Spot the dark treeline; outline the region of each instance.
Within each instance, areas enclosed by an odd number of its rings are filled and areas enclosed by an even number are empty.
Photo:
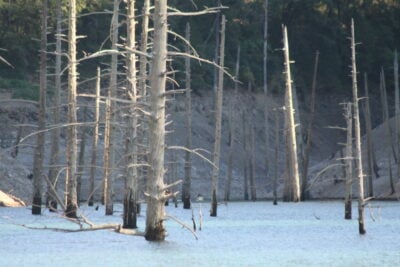
[[[269,87],[273,93],[282,89],[282,43],[281,24],[287,24],[292,57],[295,62],[293,70],[296,86],[301,94],[302,90],[309,90],[311,80],[315,49],[321,52],[320,61],[319,86],[325,90],[350,90],[350,80],[348,76],[350,61],[348,36],[351,17],[355,19],[357,40],[362,43],[358,48],[359,72],[368,72],[372,85],[379,83],[379,70],[382,65],[390,70],[394,51],[400,45],[400,0],[269,0],[269,6],[268,67]],[[13,65],[14,70],[2,63],[0,70],[1,79],[23,79],[35,81],[37,76],[40,27],[40,0],[1,0],[0,5],[0,48],[5,49],[0,51],[0,55],[8,60]],[[240,80],[246,85],[250,82],[257,87],[262,87],[263,19],[264,21],[263,0],[221,0],[221,5],[228,7],[222,11],[227,16],[226,51],[226,67],[233,73],[237,48],[240,43],[242,51]],[[100,0],[79,1],[78,11],[81,15],[98,12],[92,15],[82,16],[78,21],[78,35],[87,36],[79,41],[78,50],[81,56],[85,53],[91,53],[111,46],[108,39],[111,15],[102,12],[112,9],[112,1]],[[209,14],[204,16],[194,17],[170,17],[171,29],[183,36],[186,22],[190,21],[192,30],[192,44],[203,58],[212,59],[214,55],[216,14]],[[212,88],[213,80],[213,69],[209,66],[193,63],[192,67],[193,90],[198,91]],[[185,11],[192,11],[217,5],[218,0],[200,0],[186,1],[170,0],[170,6]],[[87,62],[80,65],[80,73],[82,77],[94,76],[95,68],[93,62]],[[50,8],[49,51],[54,51],[54,9]],[[183,49],[173,35],[169,36],[170,49]],[[176,60],[174,64],[174,70],[183,70],[183,61]],[[125,35],[125,26],[121,25],[121,34]],[[137,0],[137,5],[140,9],[143,1]],[[390,82],[392,71],[388,71]],[[387,88],[392,88],[391,81]],[[178,71],[177,76],[178,82],[180,77]],[[123,7],[120,12],[126,12]]]

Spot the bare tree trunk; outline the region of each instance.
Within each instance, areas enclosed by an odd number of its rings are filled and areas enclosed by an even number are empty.
[[[389,121],[389,112],[387,96],[385,80],[385,75],[382,67],[382,69],[380,75],[380,87],[382,106],[383,122],[385,126],[386,130],[387,149],[388,157],[388,167],[390,171],[391,174],[392,172],[391,159],[392,155],[396,163],[396,155],[392,137],[392,133]],[[389,175],[390,186],[392,195],[395,191],[395,187],[394,185],[393,176]]]
[[[43,163],[45,148],[44,149],[45,142],[45,138],[46,116],[45,118],[46,110],[47,73],[47,57],[46,53],[47,49],[47,23],[48,1],[44,0],[42,2],[41,34],[40,57],[40,84],[39,105],[38,128],[39,132],[37,136],[37,141],[35,149],[34,161],[33,178],[33,189],[32,210],[32,214],[37,215],[41,214],[42,197],[41,193],[43,169]]]
[[[61,0],[57,0],[56,12],[57,16],[56,29],[56,45],[55,68],[55,81],[53,121],[54,125],[60,124],[60,107],[61,103],[60,99],[61,87],[61,82],[62,46],[61,33],[62,35],[62,5]],[[51,131],[51,149],[50,166],[48,174],[49,179],[54,188],[56,188],[57,182],[57,177],[59,169],[57,165],[59,162],[59,147],[60,129],[61,128],[57,127]],[[49,208],[50,211],[57,211],[57,201],[53,195],[49,185],[48,184],[47,193],[47,199],[46,204]]]
[[[302,188],[301,192],[302,200],[306,200],[310,198],[310,194],[308,188],[308,174],[309,158],[311,149],[312,141],[312,130],[314,121],[315,113],[316,86],[318,69],[319,55],[318,49],[316,52],[315,59],[313,77],[311,93],[310,112],[307,131],[306,147],[304,151],[303,163],[302,174]]]
[[[112,170],[114,166],[115,151],[114,142],[114,138],[116,117],[113,106],[114,106],[112,98],[114,98],[116,94],[117,86],[117,54],[111,54],[111,62],[110,81],[108,95],[109,97],[108,102],[108,111],[109,126],[107,137],[108,138],[107,143],[107,157],[105,154],[104,169],[104,185],[105,215],[113,215],[113,177]],[[112,50],[117,50],[118,36],[118,26],[119,10],[120,0],[114,0],[113,14],[111,24],[111,36]]]
[[[278,108],[275,112],[275,150],[274,169],[273,189],[273,204],[276,205],[278,204],[277,190],[278,174],[278,162],[279,152],[280,132],[279,127],[280,129],[279,117]]]
[[[80,205],[81,200],[82,176],[84,168],[85,156],[86,139],[86,135],[87,129],[85,125],[81,125],[81,135],[79,149],[78,161],[77,172],[77,204]],[[83,110],[84,115],[83,116],[83,122],[87,122],[87,106],[85,106]]]
[[[235,129],[236,125],[236,120],[234,111],[237,100],[238,86],[238,82],[235,82],[233,96],[232,94],[229,109],[229,126],[230,130],[229,146],[228,167],[227,180],[225,185],[225,189],[224,200],[229,202],[230,198],[230,192],[232,180],[233,170],[233,160],[235,147],[236,133]],[[235,73],[235,77],[237,80],[239,76],[240,60],[240,44],[237,50],[237,55]]]
[[[244,188],[243,186],[244,192],[244,200],[249,200],[248,187],[249,176],[248,159],[247,161],[248,155],[248,149],[247,124],[247,109],[245,106],[242,111],[242,128],[243,148],[243,154],[242,152],[243,157],[242,162],[243,162],[244,180]]]
[[[185,73],[186,97],[185,101],[186,115],[186,148],[191,149],[192,147],[192,114],[191,91],[191,71],[190,58],[186,57],[185,60]],[[185,151],[185,164],[184,169],[185,173],[184,180],[182,188],[182,193],[183,209],[191,209],[191,193],[190,195],[191,187],[192,165],[192,156],[190,151]],[[186,25],[186,39],[189,43],[190,39],[190,25],[188,22]],[[186,49],[186,53],[190,55],[190,48],[187,44]]]
[[[345,161],[345,177],[346,181],[345,192],[345,219],[352,219],[352,194],[353,172],[353,159],[354,161],[353,153],[354,149],[353,148],[353,133],[352,104],[348,102],[345,107],[345,115],[347,126],[347,138],[345,152],[346,150]]]
[[[250,138],[249,142],[250,146],[249,168],[250,172],[250,186],[251,198],[252,202],[257,200],[256,194],[255,175],[255,126],[253,122],[253,120],[251,120],[250,127],[250,134],[249,138]]]
[[[268,53],[268,0],[264,0],[264,33],[263,38],[264,36],[263,47],[263,79],[264,101],[264,114],[265,148],[265,168],[266,170],[265,177],[268,178],[269,166],[269,147],[270,143],[269,141],[270,137],[269,130],[270,132],[269,125],[269,117],[268,94],[268,88],[267,69],[268,63],[267,65]]]
[[[294,113],[292,87],[292,81],[290,69],[290,64],[289,49],[286,26],[283,27],[284,45],[285,66],[286,84],[287,100],[285,105],[287,114],[288,138],[288,145],[290,176],[291,192],[290,201],[296,202],[300,201],[300,190],[299,173],[298,166],[297,149],[295,127]]]
[[[358,216],[359,228],[359,234],[366,234],[364,219],[364,203],[365,205],[364,196],[364,183],[362,162],[361,143],[360,125],[359,112],[359,102],[357,88],[357,77],[356,60],[356,56],[354,26],[354,21],[352,18],[351,23],[351,33],[352,67],[352,80],[353,102],[353,110],[355,131],[356,163],[356,168],[358,179],[359,196],[358,199],[358,210],[359,218]]]
[[[146,188],[147,198],[146,228],[145,235],[146,240],[155,241],[161,241],[165,239],[166,232],[163,223],[165,214],[164,209],[164,203],[167,198],[165,191],[165,187],[163,179],[164,175],[164,159],[165,137],[165,95],[167,48],[167,0],[156,0],[153,14],[154,24],[154,39],[152,64],[151,68],[150,85],[151,89],[150,94],[150,107],[152,116],[149,119],[149,143],[150,147],[149,156],[149,169]]]
[[[98,138],[99,133],[100,101],[101,74],[101,71],[99,67],[97,69],[96,91],[95,108],[94,121],[95,123],[93,131],[92,148],[90,172],[89,181],[89,190],[88,205],[93,207],[94,203],[95,184],[96,164],[97,160]]]
[[[128,126],[126,140],[126,178],[124,202],[123,221],[123,228],[128,228],[133,229],[137,228],[137,211],[138,189],[138,174],[136,165],[138,161],[137,144],[137,115],[134,108],[137,102],[137,90],[136,67],[136,55],[130,52],[127,56],[127,90],[129,97],[132,102],[132,107],[128,108],[130,115],[127,120]],[[128,14],[127,15],[127,46],[131,49],[135,49],[136,42],[135,27],[136,23],[135,18],[135,0],[128,0],[127,5]]]
[[[76,128],[77,116],[76,112],[77,108],[76,102],[77,78],[76,41],[76,0],[69,0],[68,41],[68,57],[69,61],[68,84],[68,123],[69,123],[67,135],[67,145],[66,152],[67,170],[66,181],[67,187],[65,216],[76,219],[78,206],[77,203],[77,186],[76,181],[77,159],[77,130]]]
[[[221,14],[219,11],[216,15],[215,30],[215,44],[214,57],[214,61],[216,64],[220,61],[220,57],[223,56],[219,54],[220,50],[220,42],[221,44],[220,37],[221,37],[219,33],[221,32],[220,25],[221,27]],[[218,78],[219,72],[218,68],[214,67],[214,75],[213,90],[215,94],[217,94],[218,86]],[[221,0],[215,0],[217,1],[217,5],[218,7],[221,6]]]
[[[373,195],[373,177],[374,173],[377,174],[376,168],[377,169],[375,158],[372,136],[372,131],[371,120],[369,100],[368,83],[367,75],[368,74],[364,73],[364,80],[365,98],[364,113],[366,128],[366,133],[367,151],[368,173],[368,184],[367,182],[368,188],[368,197],[372,197]]]
[[[221,27],[220,57],[218,80],[217,96],[216,100],[215,117],[215,122],[216,126],[215,129],[215,138],[213,158],[213,163],[214,163],[212,175],[212,196],[210,216],[215,217],[217,216],[217,201],[218,183],[220,162],[221,138],[222,115],[223,99],[223,80],[224,72],[223,74],[224,62],[225,36],[225,16],[222,14]]]
[[[396,150],[397,156],[400,157],[400,94],[399,81],[398,60],[397,50],[395,50],[394,63],[394,75],[395,95],[395,129],[396,127],[395,132],[396,136],[395,141],[397,145]],[[397,176],[400,177],[400,160],[398,160],[397,163]]]

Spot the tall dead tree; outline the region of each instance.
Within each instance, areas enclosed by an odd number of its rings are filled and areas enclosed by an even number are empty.
[[[166,77],[167,71],[166,67],[167,53],[167,35],[168,31],[167,24],[167,0],[155,0],[153,17],[154,27],[154,33],[153,37],[154,41],[152,54],[150,82],[150,105],[149,130],[149,168],[146,186],[147,203],[145,236],[146,240],[155,241],[161,241],[165,239],[166,232],[163,223],[165,219],[164,202],[171,196],[165,191],[169,188],[163,182],[164,174],[165,122],[165,97]]]
[[[287,145],[289,169],[289,178],[290,182],[289,185],[291,188],[290,192],[290,196],[285,196],[284,200],[296,202],[300,201],[300,184],[299,177],[298,160],[297,153],[296,134],[294,114],[295,110],[294,109],[293,101],[292,82],[290,67],[289,45],[288,43],[287,30],[286,26],[283,26],[283,37],[284,49],[283,47],[285,62],[284,61],[285,69],[286,91],[286,101],[285,105],[287,133]]]
[[[101,71],[99,66],[97,69],[96,89],[95,96],[96,96],[95,101],[94,124],[92,144],[91,157],[91,162],[89,180],[89,190],[88,205],[93,207],[94,203],[95,183],[96,166],[97,158],[99,128],[100,108],[100,100],[101,78]]]
[[[116,96],[117,86],[117,66],[118,56],[115,52],[111,55],[111,59],[110,82],[108,92],[108,103],[106,111],[107,113],[106,117],[108,125],[108,131],[106,136],[105,134],[106,142],[105,140],[104,163],[104,172],[103,177],[104,189],[105,215],[113,215],[113,176],[112,171],[114,163],[115,154],[115,150],[114,143],[116,117],[113,106],[115,105],[112,99]],[[111,40],[111,50],[117,50],[118,36],[118,30],[119,8],[121,0],[114,0],[113,13],[111,24],[110,36]]]
[[[126,132],[126,176],[123,218],[123,227],[133,229],[137,228],[137,218],[138,182],[137,161],[138,163],[137,142],[137,115],[135,110],[135,106],[137,102],[137,90],[136,67],[136,55],[132,53],[128,53],[127,58],[127,93],[131,101],[131,105],[128,109],[129,113],[127,117],[128,126]],[[128,12],[127,17],[127,46],[131,49],[135,49],[136,43],[136,39],[135,30],[136,26],[135,13],[135,0],[127,0],[127,7]]]
[[[345,205],[345,219],[352,219],[352,195],[353,173],[353,163],[354,159],[353,152],[354,151],[353,146],[353,127],[352,108],[352,104],[348,102],[345,106],[345,116],[347,127],[346,131],[347,135],[345,151],[345,157],[344,161],[345,167],[345,201],[344,199]]]
[[[214,57],[214,61],[217,65],[220,60],[220,56],[222,56],[219,54],[220,50],[220,45],[221,41],[220,39],[220,35],[221,27],[220,29],[221,23],[221,13],[217,11],[215,22],[215,42]],[[219,71],[217,67],[214,67],[214,73],[213,92],[217,94],[218,87]],[[219,7],[221,6],[221,0],[216,0],[218,8]]]
[[[186,128],[186,148],[191,149],[192,147],[192,114],[191,91],[191,71],[190,58],[186,56],[185,61],[185,84],[186,96],[185,100],[186,118],[185,124]],[[191,193],[190,195],[191,187],[192,165],[192,157],[191,152],[186,150],[185,153],[185,161],[184,170],[185,174],[183,183],[182,188],[182,193],[183,209],[191,209]],[[185,37],[188,42],[190,42],[190,25],[188,22],[186,25],[186,35]],[[187,44],[185,53],[190,54],[190,48]]]
[[[315,113],[316,90],[317,76],[318,72],[319,56],[319,51],[317,50],[316,52],[314,66],[312,86],[311,91],[310,112],[307,131],[306,144],[304,151],[302,173],[301,186],[301,192],[302,200],[306,200],[310,197],[308,187],[308,173],[309,159],[311,150],[312,140],[312,130],[314,121]]]
[[[373,176],[379,177],[378,172],[378,168],[376,163],[374,147],[373,145],[372,130],[371,116],[370,107],[369,97],[368,82],[367,74],[364,72],[364,81],[365,99],[364,106],[363,104],[364,110],[364,117],[366,129],[367,154],[368,171],[367,175],[368,179],[367,181],[368,189],[368,197],[372,197],[374,193],[373,186]]]
[[[56,125],[60,123],[60,107],[61,103],[60,99],[61,89],[61,80],[62,48],[62,0],[57,0],[56,9],[56,37],[55,35],[56,43],[55,68],[55,78],[54,99],[53,124]],[[56,188],[56,184],[59,167],[56,165],[59,164],[59,144],[60,130],[59,126],[54,128],[51,133],[51,150],[50,165],[48,174],[49,180],[53,187]],[[47,194],[47,199],[46,204],[51,212],[57,210],[57,202],[51,190],[50,185],[48,185]]]
[[[66,183],[67,192],[66,193],[66,205],[65,216],[76,219],[78,206],[77,201],[77,186],[76,182],[77,162],[77,128],[76,130],[77,116],[76,112],[77,108],[76,102],[77,82],[77,78],[78,74],[77,71],[76,48],[76,0],[69,0],[69,6],[68,10],[69,14],[68,23],[68,97],[68,123],[67,136],[66,159],[67,168]]]
[[[395,192],[395,188],[392,173],[392,160],[392,155],[396,163],[397,162],[396,155],[395,147],[393,143],[392,132],[389,120],[389,112],[387,94],[386,87],[385,76],[383,68],[381,69],[380,78],[380,89],[382,105],[382,111],[383,121],[385,128],[386,132],[387,148],[388,167],[390,175],[389,174],[389,179],[391,191],[391,195]]]
[[[236,81],[235,80],[234,91],[231,95],[229,106],[229,133],[230,131],[229,140],[229,150],[228,161],[227,180],[225,185],[225,189],[224,200],[229,202],[230,198],[230,192],[232,180],[233,172],[233,161],[235,148],[236,134],[235,128],[236,124],[236,117],[235,106],[237,101],[238,87],[238,81]],[[235,72],[235,76],[236,80],[237,80],[239,76],[240,62],[240,44],[237,50],[237,54]]]
[[[358,212],[359,234],[366,234],[364,216],[364,207],[365,203],[364,198],[364,179],[362,163],[361,135],[360,127],[359,108],[359,103],[357,83],[357,78],[356,55],[356,48],[354,28],[354,21],[352,18],[351,23],[351,68],[353,100],[353,111],[355,132],[355,151],[356,169],[358,180],[358,188],[359,192],[358,201]]]
[[[222,15],[221,24],[221,33],[220,49],[219,53],[220,57],[218,73],[218,85],[216,97],[215,114],[215,139],[213,157],[213,165],[214,163],[212,174],[212,196],[210,216],[217,217],[217,202],[218,182],[220,162],[221,138],[222,115],[223,99],[223,90],[224,70],[223,72],[224,64],[225,35],[225,17],[226,16]]]
[[[264,19],[263,52],[263,80],[264,102],[264,120],[265,142],[265,167],[266,171],[265,176],[268,177],[269,167],[269,158],[268,154],[269,148],[269,138],[270,140],[269,133],[270,129],[269,128],[269,117],[268,94],[268,81],[267,70],[268,64],[267,66],[268,52],[268,0],[264,0]]]
[[[45,149],[45,132],[44,132],[46,125],[46,102],[47,80],[47,22],[48,4],[48,0],[43,0],[42,3],[41,30],[40,59],[40,84],[39,101],[38,130],[37,141],[35,149],[33,171],[33,189],[32,210],[32,214],[36,215],[41,214],[42,197],[41,192],[42,183],[43,167],[43,162]]]

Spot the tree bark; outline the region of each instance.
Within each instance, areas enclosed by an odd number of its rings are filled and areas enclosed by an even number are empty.
[[[153,56],[151,65],[150,88],[150,107],[151,115],[149,119],[149,165],[151,166],[148,173],[146,189],[148,195],[147,200],[146,226],[145,235],[146,240],[153,241],[161,241],[165,239],[166,232],[163,223],[165,216],[164,208],[165,196],[164,183],[163,179],[164,175],[164,159],[165,137],[165,95],[167,48],[167,0],[156,0],[155,3],[153,16],[154,22],[154,33]]]
[[[101,77],[101,71],[99,67],[97,69],[96,91],[95,108],[94,121],[95,123],[93,131],[91,162],[89,181],[89,194],[88,203],[89,207],[94,205],[95,182],[96,167],[97,157],[99,128],[100,106],[100,99]]]
[[[55,35],[56,43],[55,70],[55,80],[54,103],[53,121],[54,125],[60,124],[60,108],[61,102],[60,98],[61,90],[61,80],[62,48],[62,41],[61,37],[62,31],[62,0],[57,0],[56,13],[57,18],[56,27],[56,37]],[[60,129],[61,128],[57,127],[51,131],[51,149],[50,166],[48,174],[49,179],[52,185],[57,189],[56,179],[60,168],[56,166],[59,164],[59,147]],[[48,185],[47,194],[47,199],[46,204],[49,208],[50,211],[57,211],[57,202],[54,196],[52,195],[51,190]]]
[[[319,50],[316,51],[315,59],[313,77],[311,93],[310,112],[307,131],[306,147],[304,151],[303,163],[302,174],[302,187],[301,192],[302,200],[306,200],[310,198],[310,194],[308,188],[308,174],[309,160],[312,142],[312,130],[314,121],[315,113],[316,90],[317,77],[319,60]]]
[[[77,159],[77,130],[76,128],[77,116],[76,112],[77,108],[76,102],[77,80],[76,41],[76,0],[69,0],[68,40],[68,57],[69,61],[68,84],[68,123],[69,123],[67,135],[67,145],[66,152],[67,170],[66,181],[67,187],[65,216],[72,218],[77,218],[77,211],[78,207],[77,202],[77,186],[76,181]]]
[[[296,202],[300,201],[300,187],[299,176],[298,163],[297,152],[296,135],[294,115],[293,99],[292,86],[292,79],[291,77],[290,66],[289,47],[287,35],[287,30],[286,26],[283,27],[284,45],[285,68],[286,84],[286,92],[287,94],[285,107],[286,109],[287,115],[286,115],[288,131],[288,154],[289,158],[290,178],[291,195],[286,198],[291,201]]]
[[[217,202],[218,182],[220,162],[221,138],[222,115],[223,101],[223,80],[224,72],[223,74],[224,62],[225,36],[225,17],[226,16],[222,15],[221,26],[221,32],[220,53],[219,51],[220,56],[218,78],[218,84],[216,101],[215,116],[215,138],[213,158],[213,163],[214,163],[212,175],[212,194],[211,209],[210,214],[213,218],[217,216]]]
[[[41,192],[42,183],[43,167],[45,137],[46,117],[45,118],[46,110],[47,73],[47,23],[48,1],[44,0],[42,2],[41,34],[40,57],[40,81],[39,104],[38,127],[37,143],[36,144],[34,158],[33,181],[33,189],[32,210],[32,214],[37,215],[41,214],[42,197]]]
[[[192,147],[192,114],[191,91],[191,71],[190,58],[186,57],[185,60],[185,81],[186,97],[185,101],[186,115],[185,127],[186,125],[186,148],[191,149]],[[182,187],[182,193],[183,209],[191,209],[191,187],[192,165],[192,156],[190,151],[185,151],[185,163],[184,170],[185,174],[184,181]],[[190,25],[188,22],[186,25],[186,38],[187,42],[190,42]],[[187,44],[186,49],[186,53],[190,55],[190,48]]]
[[[123,221],[123,228],[136,229],[137,227],[137,214],[138,186],[138,174],[136,165],[138,160],[137,145],[137,115],[135,110],[135,106],[137,102],[137,90],[136,67],[136,55],[130,52],[127,56],[127,92],[132,103],[128,110],[129,110],[129,116],[127,116],[128,126],[126,140],[126,177],[124,202]],[[128,12],[127,17],[127,45],[130,49],[134,49],[136,44],[135,25],[136,25],[135,14],[135,0],[127,0],[127,7]]]
[[[364,216],[364,203],[365,205],[364,196],[364,183],[362,162],[361,141],[360,127],[359,110],[359,102],[357,88],[357,79],[356,56],[354,26],[354,21],[352,18],[351,23],[351,49],[352,55],[351,59],[352,63],[352,81],[353,103],[353,110],[355,133],[355,140],[356,156],[355,154],[356,162],[356,168],[358,179],[358,187],[359,191],[358,202],[358,214],[359,230],[359,234],[366,234]]]
[[[353,159],[354,161],[353,153],[354,149],[353,148],[353,132],[352,107],[351,103],[347,103],[345,107],[345,117],[347,125],[347,136],[346,145],[345,152],[346,150],[345,157],[345,177],[346,181],[345,190],[345,219],[352,219],[352,194],[353,172]]]
[[[112,99],[116,96],[117,86],[117,65],[118,57],[115,53],[111,55],[111,60],[110,81],[108,95],[109,97],[108,102],[108,120],[109,126],[107,137],[107,157],[105,154],[104,179],[104,185],[105,215],[113,215],[113,177],[112,170],[114,166],[115,151],[114,143],[114,139],[116,116],[114,110],[114,104]],[[112,50],[117,50],[118,36],[119,5],[121,0],[114,0],[113,14],[111,24],[111,38]]]

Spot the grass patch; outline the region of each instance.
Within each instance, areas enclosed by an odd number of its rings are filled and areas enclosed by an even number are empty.
[[[10,92],[12,93],[12,98],[17,99],[22,99],[38,101],[39,99],[39,85],[34,83],[29,82],[25,80],[9,79],[0,78],[0,89],[1,91]]]

